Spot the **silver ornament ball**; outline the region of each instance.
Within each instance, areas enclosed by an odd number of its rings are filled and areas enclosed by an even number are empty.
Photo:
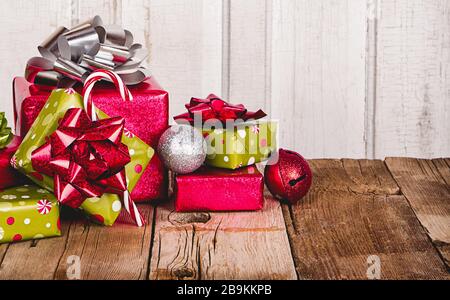
[[[193,172],[199,168],[203,163],[206,157],[207,144],[200,131],[193,127],[188,125],[174,125],[166,130],[160,138],[158,146],[158,152],[165,165],[173,172],[181,174],[185,174]]]

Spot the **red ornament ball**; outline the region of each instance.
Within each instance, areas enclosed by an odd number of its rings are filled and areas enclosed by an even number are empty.
[[[268,163],[265,168],[265,172],[264,176],[266,185],[275,198],[289,201],[291,204],[295,204],[306,195],[309,190],[312,183],[312,173],[308,163],[300,154],[289,150],[279,149],[278,161],[275,163]]]

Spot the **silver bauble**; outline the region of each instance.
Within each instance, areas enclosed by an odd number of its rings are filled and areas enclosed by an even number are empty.
[[[185,174],[193,172],[199,168],[203,163],[206,157],[207,146],[202,134],[200,131],[193,127],[188,125],[174,125],[164,132],[159,141],[158,148],[158,152],[165,165],[173,172],[181,174]]]

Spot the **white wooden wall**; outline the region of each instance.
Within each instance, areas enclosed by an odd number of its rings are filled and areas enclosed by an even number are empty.
[[[0,107],[12,120],[11,81],[13,76],[22,74],[27,59],[37,54],[36,46],[59,25],[69,26],[96,14],[101,15],[105,22],[121,24],[132,31],[138,40],[151,50],[149,61],[153,73],[171,95],[170,110],[172,115],[182,112],[184,103],[192,96],[205,96],[212,91],[236,103],[244,103],[251,109],[263,108],[271,117],[280,120],[281,146],[298,151],[310,158],[334,157],[381,158],[388,156],[400,156],[431,157],[450,156],[450,0],[63,0],[1,0],[0,5],[0,87],[3,92]]]

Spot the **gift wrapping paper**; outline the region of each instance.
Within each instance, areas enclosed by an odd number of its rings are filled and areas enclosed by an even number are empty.
[[[109,116],[124,116],[128,136],[137,136],[148,145],[155,149],[161,135],[168,127],[169,104],[168,93],[161,88],[154,77],[149,77],[138,85],[128,86],[134,98],[132,102],[124,102],[117,91],[107,84],[98,84],[92,94],[92,98],[97,108]],[[14,78],[14,91],[16,130],[24,137],[43,108],[53,88],[48,86],[32,84],[22,77]],[[147,167],[142,174],[139,181],[133,190],[131,195],[134,201],[139,202],[167,198],[168,173],[161,160],[155,153]]]
[[[8,126],[8,122],[5,116],[5,112],[0,112],[0,189],[2,189],[17,185],[24,184],[26,181],[23,176],[10,166],[10,161],[21,142],[21,138],[13,135],[11,128]]]
[[[203,134],[206,140],[208,148],[208,153],[205,163],[210,166],[228,169],[235,169],[255,164],[268,158],[272,152],[276,151],[277,143],[276,144],[277,123],[264,120],[258,120],[251,122],[244,122],[233,127],[233,129],[207,129],[203,128]]]
[[[0,189],[4,189],[12,186],[16,186],[28,182],[28,181],[23,175],[13,168],[11,167],[10,162],[14,154],[18,148],[22,140],[19,136],[14,136],[10,143],[4,148],[0,150]]]
[[[31,157],[34,150],[45,144],[48,137],[58,128],[59,122],[69,108],[83,108],[83,101],[81,95],[77,93],[72,89],[56,89],[51,94],[32,126],[24,138],[22,143],[13,157],[14,166],[37,184],[49,190],[53,190],[54,179],[50,177],[35,171]],[[134,135],[124,134],[121,141],[128,147],[131,158],[131,162],[125,166],[127,182],[129,191],[133,190],[154,154],[154,150]],[[105,225],[113,225],[121,210],[121,202],[119,196],[112,194],[103,194],[103,196],[96,198],[90,198],[84,201],[80,208],[83,210],[94,220]],[[97,114],[101,120],[108,117],[105,113],[97,108]]]
[[[234,170],[230,170],[207,167],[203,167],[194,173],[181,175],[175,175],[175,203],[176,211],[181,212],[210,211],[249,211],[262,209],[264,200],[263,194],[264,184],[262,175],[255,166],[250,166]]]
[[[59,207],[58,203],[54,195],[47,190],[37,186],[31,185],[24,185],[4,190],[0,190],[0,243],[33,239],[38,239],[61,235]]]

